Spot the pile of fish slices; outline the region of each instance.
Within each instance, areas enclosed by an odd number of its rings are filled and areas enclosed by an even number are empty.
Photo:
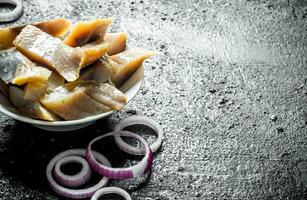
[[[126,48],[127,34],[123,32],[117,33],[107,33],[108,26],[112,23],[112,19],[97,19],[89,21],[80,21],[71,26],[69,19],[60,18],[26,25],[0,29],[0,92],[9,98],[12,105],[22,114],[32,118],[50,121],[65,120],[75,120],[113,110],[122,110],[128,98],[119,89],[125,82],[142,64],[144,60],[154,55],[154,53],[137,48]]]

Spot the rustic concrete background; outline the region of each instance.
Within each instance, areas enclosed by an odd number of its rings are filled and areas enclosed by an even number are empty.
[[[141,91],[125,110],[82,130],[72,133],[52,133],[40,130],[1,115],[0,142],[0,199],[59,199],[47,186],[44,173],[48,161],[57,153],[70,147],[85,147],[88,141],[95,136],[108,131],[120,118],[137,113],[153,117],[162,124],[165,134],[165,138],[162,149],[155,157],[152,173],[145,177],[130,181],[113,182],[112,184],[127,189],[134,199],[253,199],[306,199],[307,195],[307,36],[307,0],[261,1],[240,1],[212,0],[208,1],[186,0],[163,1],[145,0],[114,1],[58,0],[25,0],[25,14],[13,25],[62,16],[76,20],[100,17],[114,17],[113,31],[127,31],[130,35],[129,44],[161,52],[145,64],[145,78]],[[112,163],[118,166],[122,165],[126,157],[115,148],[110,140],[107,146],[110,150]]]

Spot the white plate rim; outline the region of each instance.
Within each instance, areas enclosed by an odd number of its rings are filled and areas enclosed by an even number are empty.
[[[36,125],[51,126],[49,127],[60,126],[70,126],[83,124],[103,118],[115,112],[115,110],[104,113],[98,114],[99,115],[90,116],[80,119],[76,120],[62,121],[53,121],[55,122],[46,121],[35,119],[30,118],[25,116],[19,115],[8,110],[2,105],[0,105],[0,112],[9,116],[17,120],[28,123]],[[141,86],[144,79],[144,73],[142,77],[139,81],[137,81],[135,85],[125,93],[127,95],[128,99],[127,103],[126,104],[132,100],[136,95],[139,91]],[[142,67],[143,69],[143,66],[139,66]],[[135,91],[137,92],[132,92]]]

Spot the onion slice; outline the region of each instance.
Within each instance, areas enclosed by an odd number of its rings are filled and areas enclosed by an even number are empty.
[[[136,134],[128,131],[114,131],[98,137],[94,138],[89,144],[87,148],[86,155],[86,157],[91,167],[98,173],[104,176],[114,179],[129,179],[142,175],[148,171],[151,167],[153,162],[153,157],[152,152],[148,144],[147,143],[143,138]],[[145,155],[141,162],[136,165],[130,167],[124,168],[115,168],[109,167],[96,161],[92,151],[92,145],[99,140],[109,136],[114,136],[117,135],[128,137],[132,137],[137,139],[142,143],[144,144],[145,148]]]
[[[57,162],[61,159],[68,156],[72,156],[72,155],[85,157],[86,150],[82,149],[71,149],[58,154],[52,159],[51,160],[47,166],[46,170],[46,174],[47,178],[49,184],[52,189],[53,190],[60,195],[70,198],[78,199],[91,197],[97,190],[107,185],[110,179],[108,177],[104,177],[95,185],[85,189],[72,189],[66,188],[57,183],[53,177],[52,174],[53,169]],[[93,157],[98,160],[97,163],[100,162],[104,164],[104,166],[110,167],[111,165],[109,161],[101,154],[97,152],[93,151],[92,153]]]
[[[152,144],[150,145],[150,149],[154,152],[158,150],[160,147],[162,143],[163,137],[163,131],[161,126],[157,122],[152,119],[145,116],[132,116],[125,118],[119,122],[117,124],[114,129],[114,131],[118,131],[122,130],[127,127],[133,125],[144,125],[151,128],[157,133],[158,137],[156,141]],[[145,150],[144,148],[139,148],[132,146],[124,141],[119,135],[115,135],[115,139],[116,143],[121,150],[127,153],[134,155],[144,155],[146,151]]]
[[[127,200],[132,200],[131,196],[124,190],[120,188],[116,187],[104,187],[106,188],[102,188],[96,191],[94,195],[92,196],[91,200],[97,200],[101,197],[106,194],[118,194],[125,198]]]
[[[58,161],[55,165],[54,170],[54,177],[58,183],[59,183],[64,186],[72,188],[78,187],[83,185],[89,181],[91,177],[91,170],[87,161],[83,158],[79,156],[66,156],[68,157],[64,157]],[[78,163],[82,165],[82,168],[80,172],[74,175],[70,175],[64,174],[61,170],[61,166],[62,166],[68,163]]]
[[[16,7],[12,11],[5,13],[0,13],[0,22],[8,22],[16,20],[22,16],[23,12],[23,0],[0,0],[0,4],[6,4],[4,3],[15,5]]]

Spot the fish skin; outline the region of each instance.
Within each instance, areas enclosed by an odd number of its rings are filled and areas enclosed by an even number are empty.
[[[38,66],[20,53],[14,48],[11,48],[11,49],[0,51],[0,76],[3,81],[8,84],[8,83],[12,82],[13,84],[22,85],[28,83],[26,82],[39,81],[43,81],[47,80],[51,73],[51,71],[44,67]]]
[[[3,80],[6,83],[10,83],[13,79],[15,76],[16,69],[20,66],[21,66],[25,65],[28,61],[25,58],[25,57],[20,54],[15,48],[13,48],[9,49],[0,51],[0,61],[1,59],[0,66],[0,76]]]

